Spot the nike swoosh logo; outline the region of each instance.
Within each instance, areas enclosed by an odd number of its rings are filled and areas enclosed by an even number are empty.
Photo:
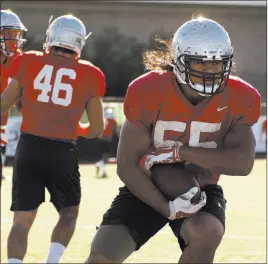
[[[219,107],[218,106],[217,111],[221,111],[229,107],[227,106],[223,107]]]

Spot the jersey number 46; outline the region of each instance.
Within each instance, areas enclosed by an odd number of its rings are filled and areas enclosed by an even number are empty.
[[[45,65],[36,77],[34,81],[34,89],[43,91],[38,95],[37,100],[41,102],[48,103],[50,99],[50,96],[47,94],[52,91],[51,95],[51,100],[54,104],[64,106],[69,106],[72,100],[73,87],[70,84],[62,83],[62,76],[66,76],[73,80],[76,78],[76,73],[73,69],[61,68],[57,70],[55,80],[52,86],[51,81],[54,66],[50,65]],[[64,91],[65,93],[65,97],[60,99],[59,95],[60,91]]]

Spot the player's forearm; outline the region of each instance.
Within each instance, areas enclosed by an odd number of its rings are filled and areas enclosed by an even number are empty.
[[[77,136],[79,136],[87,138],[95,138],[101,136],[101,133],[96,133],[92,128],[89,123],[83,124],[79,122],[77,130]]]
[[[223,167],[214,167],[209,170],[213,173],[219,174],[223,174],[229,176],[247,176],[251,170],[247,169],[249,170],[247,171],[238,168],[234,168],[230,167],[231,168]]]
[[[10,109],[16,104],[17,100],[16,98],[13,98],[10,100],[4,96],[1,95],[1,104],[0,102],[1,115],[8,115]]]
[[[164,217],[169,217],[170,215],[169,203],[155,186],[147,175],[143,171],[138,165],[128,165],[123,167],[118,166],[117,172],[120,178],[134,195],[142,201],[150,206],[157,211],[161,213]]]
[[[9,84],[1,95],[1,114],[4,114],[20,99],[21,95],[21,91],[19,87],[18,81],[16,79],[12,79]]]
[[[1,105],[0,103],[1,107],[1,115],[7,114],[9,109],[13,106],[11,105],[10,107],[7,103],[6,104],[3,100],[1,95]]]
[[[179,154],[181,159],[199,166],[221,174],[246,176],[250,173],[253,167],[254,161],[254,153],[247,153],[238,147],[217,149],[198,148],[185,146],[181,146]]]
[[[0,120],[1,118],[0,122],[1,120],[0,124],[1,122],[1,127],[4,126],[6,126],[8,120],[9,112],[6,113],[2,115],[1,114]]]

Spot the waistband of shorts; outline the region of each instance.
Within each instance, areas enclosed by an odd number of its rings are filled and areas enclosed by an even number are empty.
[[[72,140],[64,139],[48,138],[50,137],[39,136],[24,132],[23,133],[22,131],[20,136],[23,138],[30,138],[34,140],[43,140],[47,142],[53,142],[62,143],[63,145],[67,144],[66,145],[76,146],[76,141]]]

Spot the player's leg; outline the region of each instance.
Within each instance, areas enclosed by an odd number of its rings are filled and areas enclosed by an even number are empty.
[[[103,174],[106,179],[108,177],[106,169],[106,165],[108,161],[108,160],[111,156],[112,150],[112,145],[111,138],[107,138],[109,139],[106,139],[107,143],[107,151],[104,155],[104,172]]]
[[[136,250],[137,246],[133,239],[128,227],[121,225],[101,225],[98,230],[92,242],[90,254],[85,263],[121,263]]]
[[[98,138],[99,148],[101,152],[101,158],[96,164],[96,177],[98,178],[100,176],[102,177],[103,172],[104,168],[105,164],[104,166],[104,162],[105,146],[105,140],[102,138],[100,138],[99,140]]]
[[[52,232],[51,239],[51,243],[49,249],[48,255],[47,256],[46,263],[58,263],[60,260],[72,237],[74,233],[79,210],[79,206],[70,206],[72,207],[67,207],[60,209],[59,214],[59,219],[57,223]]]
[[[8,237],[7,247],[8,257],[8,263],[22,263],[22,262],[27,251],[28,241],[28,235],[36,216],[37,210],[33,210],[31,211],[15,211],[14,213],[13,224]]]
[[[125,186],[120,189],[119,195],[114,200],[109,210],[104,214],[102,222],[92,242],[90,254],[85,263],[121,263],[135,251],[139,249],[144,244],[161,229],[166,225],[167,219],[134,196]]]
[[[106,169],[106,164],[110,155],[111,143],[109,138],[105,137],[101,139],[101,146],[102,154],[103,152],[102,158],[99,162],[99,169],[100,177],[102,178],[106,178],[108,177]]]
[[[100,161],[99,161],[95,164],[96,172],[96,177],[100,176],[99,175],[100,165]]]
[[[102,167],[100,171],[100,174],[102,178],[106,178],[108,177],[106,169],[106,164],[108,160],[109,156],[108,152],[107,154],[106,152],[103,156],[102,160],[103,162]]]
[[[39,146],[38,141],[31,136],[22,134],[17,146],[13,170],[12,201],[11,210],[14,211],[14,215],[13,224],[8,239],[8,263],[20,263],[23,259],[26,253],[27,249],[28,234],[36,216],[37,209],[44,200],[45,188],[43,169],[44,168]]]
[[[1,188],[2,180],[6,179],[5,178],[3,174],[3,166],[4,168],[6,158],[5,157],[6,146],[2,146],[0,147],[1,153],[1,177],[0,181],[1,180],[0,184],[0,188]]]
[[[2,169],[3,165],[2,160],[2,153],[0,153],[1,164],[0,165],[0,187],[1,189],[2,181]]]
[[[206,192],[207,198],[207,203],[196,215],[182,220],[175,220],[170,224],[174,233],[177,237],[182,250],[182,254],[179,263],[213,263],[215,253],[223,237],[225,229],[225,208],[226,202],[224,198],[222,188],[217,185],[208,185],[200,189]]]
[[[64,251],[68,245],[74,233],[79,210],[81,195],[80,176],[78,163],[77,150],[75,146],[69,143],[59,142],[48,142],[47,149],[50,157],[47,159],[48,163],[47,172],[48,177],[46,182],[48,190],[51,195],[51,201],[59,213],[59,219],[52,233],[50,249],[47,258],[46,263],[58,263]]]
[[[102,159],[96,164],[96,177],[100,177],[99,176],[102,178],[104,178],[103,175],[105,172],[105,164],[103,156],[102,155]]]

